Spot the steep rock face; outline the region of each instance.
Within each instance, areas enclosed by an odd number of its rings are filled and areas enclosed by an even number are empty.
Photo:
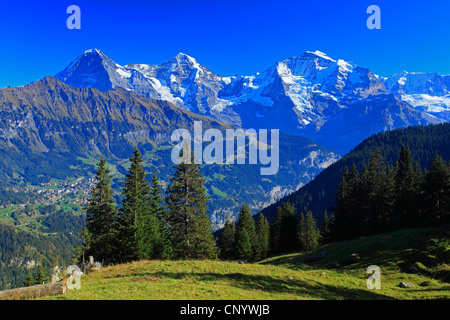
[[[90,49],[80,56],[64,70],[54,76],[70,85],[81,88],[95,88],[101,91],[105,91],[120,87],[135,92],[153,99],[159,99],[167,101],[183,109],[206,115],[213,115],[229,103],[218,98],[217,93],[229,82],[221,76],[216,75],[206,68],[202,66],[193,58],[185,54],[181,53],[170,60],[159,65],[131,64],[120,66],[97,49]]]

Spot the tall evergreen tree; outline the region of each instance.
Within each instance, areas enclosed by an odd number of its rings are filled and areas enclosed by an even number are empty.
[[[321,238],[323,243],[328,243],[332,240],[332,236],[331,232],[332,226],[333,217],[330,217],[327,212],[326,210],[325,210],[322,222],[320,229]]]
[[[417,167],[413,163],[409,147],[402,146],[401,148],[399,160],[397,161],[395,173],[395,198],[394,207],[395,217],[393,222],[393,226],[396,230],[402,227],[410,227],[414,225],[418,214],[418,200],[420,192],[420,174]]]
[[[119,238],[121,243],[120,249],[121,261],[129,261],[141,259],[148,259],[153,256],[154,248],[153,238],[157,229],[157,222],[156,218],[152,213],[149,207],[149,197],[150,189],[148,181],[146,179],[146,173],[143,167],[143,162],[140,152],[136,146],[132,156],[129,160],[131,164],[128,174],[126,176],[122,193],[125,197],[122,203],[122,207],[119,212],[120,233]]]
[[[358,229],[354,227],[360,224],[361,218],[360,219],[361,213],[359,207],[361,194],[360,189],[360,184],[359,173],[354,163],[350,172],[346,166],[342,175],[341,181],[338,187],[336,195],[336,205],[333,209],[336,215],[336,221],[333,227],[333,233],[335,238],[340,240],[349,239],[356,237]]]
[[[227,220],[225,223],[223,230],[220,236],[219,243],[220,253],[220,257],[225,260],[232,260],[236,258],[236,230],[235,223]]]
[[[172,250],[169,238],[169,233],[167,212],[164,205],[164,200],[159,183],[159,180],[157,176],[156,171],[154,171],[150,188],[149,201],[150,216],[154,217],[157,221],[158,228],[155,232],[154,243],[154,257],[161,259],[170,259],[172,254]]]
[[[254,255],[253,254],[252,245],[251,243],[252,241],[246,229],[242,230],[237,233],[236,248],[236,254],[238,258],[246,261],[250,261],[252,260]]]
[[[273,254],[279,253],[280,242],[282,223],[283,218],[283,214],[281,210],[281,207],[277,207],[276,212],[276,214],[272,223],[270,226],[270,240],[271,238],[270,245],[271,249],[270,250]]]
[[[432,226],[441,225],[449,221],[450,207],[450,174],[447,166],[441,157],[437,153],[432,162],[429,172],[426,173],[423,184],[423,195],[424,215],[423,220],[426,225]]]
[[[24,281],[23,286],[26,287],[32,286],[35,285],[35,281],[33,276],[31,272],[29,271],[25,280]]]
[[[277,214],[272,225],[271,231],[272,251],[274,253],[279,253],[290,252],[298,249],[297,234],[296,210],[294,206],[289,202],[284,202],[281,207],[277,208]]]
[[[194,162],[193,156],[191,154],[191,161],[182,161],[178,164],[174,166],[175,170],[174,176],[170,179],[171,183],[168,188],[168,194],[166,198],[166,203],[168,210],[168,220],[170,231],[170,237],[173,253],[173,257],[179,259],[186,259],[215,258],[217,255],[217,249],[215,241],[211,231],[211,226],[208,216],[206,215],[208,196],[204,187],[204,181],[203,176],[200,171],[200,166]]]
[[[259,254],[260,254],[258,258],[262,260],[267,258],[269,253],[270,247],[270,226],[268,221],[266,217],[261,213],[260,213],[256,222],[257,244],[258,242],[259,248]]]
[[[35,276],[34,277],[34,283],[35,285],[47,283],[49,279],[45,271],[45,270],[42,265],[40,265]]]
[[[395,211],[395,198],[396,194],[395,181],[395,169],[389,166],[386,169],[383,193],[381,198],[383,202],[383,207],[378,223],[377,232],[381,232],[383,230],[394,230],[395,226],[394,220],[396,220]]]
[[[296,208],[289,202],[284,202],[281,208],[282,218],[281,231],[278,252],[290,252],[294,251],[298,249],[297,234]]]
[[[386,162],[379,150],[377,150],[371,155],[367,169],[362,172],[360,189],[361,193],[360,202],[362,221],[360,222],[361,234],[365,235],[377,233],[383,227],[383,223],[388,219],[392,211],[392,200],[393,196],[392,181],[392,175],[388,176],[386,166]]]
[[[96,176],[96,182],[92,188],[86,215],[86,226],[91,236],[91,242],[89,252],[94,256],[97,261],[103,261],[108,263],[117,261],[117,250],[118,246],[117,239],[118,234],[117,217],[117,213],[113,196],[113,191],[110,185],[111,181],[110,170],[106,167],[106,162],[102,157],[98,165]]]
[[[300,241],[302,245],[302,249],[306,251],[310,251],[316,249],[319,245],[320,237],[320,233],[317,227],[316,221],[311,211],[308,211],[302,224],[300,233],[301,235],[301,239]]]
[[[297,239],[298,247],[302,250],[304,246],[303,242],[305,237],[305,217],[303,213],[301,212],[300,211],[299,218],[297,225]]]
[[[238,258],[249,261],[253,261],[257,259],[259,254],[258,249],[256,230],[255,226],[255,222],[253,218],[249,207],[247,204],[243,204],[242,208],[241,208],[237,224],[236,241],[237,250]]]

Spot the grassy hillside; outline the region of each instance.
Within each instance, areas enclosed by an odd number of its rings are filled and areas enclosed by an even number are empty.
[[[276,256],[256,264],[240,264],[236,262],[206,261],[144,261],[108,267],[90,273],[82,277],[82,290],[70,290],[65,296],[50,297],[53,299],[199,299],[340,299],[450,299],[450,267],[449,263],[450,243],[450,226],[449,227],[405,230],[327,245],[314,252],[306,253],[296,253]],[[368,275],[366,271],[369,265],[378,265],[381,269],[381,290],[367,290],[366,282]],[[360,254],[360,260],[348,265],[347,256],[354,253]],[[314,262],[303,264],[306,258],[321,256],[324,251],[324,256]],[[400,288],[399,283],[405,281],[411,282],[414,286],[409,288]],[[410,265],[415,263],[419,268],[415,272],[410,271]],[[340,268],[330,268],[334,262],[341,264]]]

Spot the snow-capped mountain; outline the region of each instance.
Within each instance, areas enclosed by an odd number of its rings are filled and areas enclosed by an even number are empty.
[[[77,87],[85,87],[94,88],[104,91],[110,90],[120,87],[146,96],[150,98],[168,101],[183,109],[205,115],[214,115],[216,110],[222,110],[229,102],[218,98],[217,93],[226,86],[229,80],[215,74],[201,65],[193,58],[185,54],[180,53],[170,60],[159,65],[137,64],[130,64],[122,66],[113,61],[98,49],[90,49],[80,56],[64,70],[54,76],[70,85]],[[220,118],[216,114],[215,118]]]
[[[408,103],[416,109],[433,115],[446,121],[450,120],[450,75],[441,76],[435,73],[412,73],[404,71],[384,80],[387,88],[398,96],[404,101]]]
[[[371,70],[340,59],[336,60],[319,51],[305,53],[276,63],[266,70],[251,76],[238,76],[226,77],[215,74],[188,55],[180,53],[170,60],[159,65],[137,64],[119,65],[96,49],[87,51],[55,77],[75,87],[90,87],[105,91],[120,87],[156,99],[166,100],[183,109],[209,116],[221,121],[246,128],[278,129],[291,134],[306,136],[340,153],[347,152],[366,137],[379,131],[420,124],[438,123],[450,119],[449,76],[430,74],[404,73],[387,78],[376,76]]]

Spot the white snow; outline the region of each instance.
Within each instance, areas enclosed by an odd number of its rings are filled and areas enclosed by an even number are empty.
[[[131,72],[127,71],[126,72],[124,68],[118,68],[114,70],[123,78],[128,79],[131,77]]]
[[[402,100],[408,103],[415,108],[421,107],[424,108],[427,112],[436,113],[442,112],[446,112],[450,111],[450,94],[445,96],[432,96],[428,94],[411,94],[407,95],[402,95]]]

